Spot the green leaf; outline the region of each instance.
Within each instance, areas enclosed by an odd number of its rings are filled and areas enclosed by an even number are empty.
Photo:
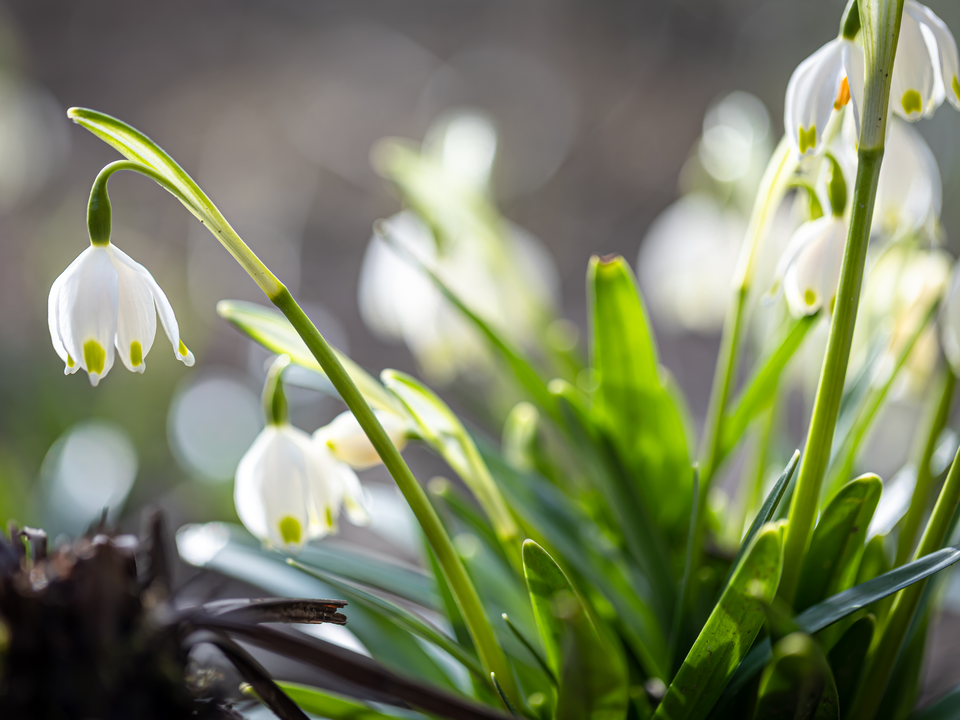
[[[532,540],[526,540],[523,546],[524,568],[538,628],[546,650],[547,662],[560,681],[555,720],[622,720],[626,713],[628,702],[626,666],[618,648],[604,641],[593,622],[585,605],[563,572],[550,556]]]
[[[189,540],[183,529],[177,534],[177,546],[186,561],[263,589],[268,593],[280,597],[327,598],[334,597],[335,593],[330,586],[288,565],[280,554],[267,552],[255,546],[231,540],[229,531],[217,522],[198,527],[209,534],[193,548],[187,547]],[[459,692],[458,688],[436,662],[407,631],[398,627],[390,620],[359,605],[351,605],[349,610],[344,611],[348,618],[348,628],[367,649],[375,659],[401,675],[417,677],[440,687]]]
[[[868,651],[874,635],[876,624],[873,614],[867,614],[857,620],[848,628],[829,652],[828,659],[834,674],[840,705],[842,713],[852,703]]]
[[[794,606],[799,612],[830,596],[834,595],[853,586],[864,548],[867,530],[880,499],[883,487],[882,480],[875,474],[866,474],[846,484],[823,511],[813,533],[808,550],[804,557]]]
[[[806,610],[794,619],[803,632],[813,634],[879,600],[883,599],[960,561],[960,546],[952,546],[929,554],[922,558],[902,566],[836,595]],[[724,691],[718,710],[727,706],[734,698],[769,661],[771,650],[770,642],[766,640],[751,651],[737,670],[736,675]]]
[[[378,710],[357,700],[321,689],[297,683],[277,681],[282,690],[298,705],[306,712],[333,720],[390,720],[424,718],[421,714],[403,710],[398,708],[391,708],[389,713]]]
[[[588,272],[588,286],[593,334],[592,361],[597,382],[592,415],[613,441],[641,499],[651,511],[655,510],[655,522],[663,528],[676,528],[683,525],[688,517],[692,479],[684,420],[662,381],[658,354],[644,305],[638,291],[632,271],[621,256],[610,259],[592,257]]]
[[[432,610],[440,609],[441,604],[436,583],[429,575],[417,568],[403,564],[395,559],[380,556],[354,545],[349,545],[334,538],[325,539],[323,543],[304,546],[297,560],[306,567],[337,575],[349,581],[378,589]]]
[[[793,476],[800,458],[800,450],[795,450],[793,456],[767,496],[751,526],[745,536],[731,565],[726,578],[722,587],[725,588],[729,583],[732,576],[742,559],[745,552],[749,548],[753,538],[763,525],[772,520],[782,497]]]
[[[772,403],[779,380],[784,368],[797,351],[808,333],[815,325],[820,317],[818,313],[795,320],[776,348],[759,365],[752,378],[748,380],[723,424],[723,438],[717,463],[728,454],[739,440],[754,417]]]
[[[175,186],[178,192],[177,196],[189,211],[208,225],[213,225],[219,221],[227,225],[220,213],[191,177],[164,151],[147,136],[117,118],[90,109],[74,107],[68,110],[68,117],[117,150],[128,159],[142,164],[156,171]]]
[[[423,384],[407,374],[394,370],[385,370],[380,374],[385,387],[398,398],[413,421],[421,438],[441,455],[468,487],[493,525],[498,539],[507,555],[519,570],[519,531],[500,490],[493,479],[472,438],[457,417],[439,397]]]
[[[697,720],[707,716],[753,643],[764,622],[765,616],[763,605],[771,603],[776,593],[782,567],[782,533],[778,526],[770,523],[757,534],[744,558],[711,614],[653,717],[657,720]]]
[[[217,303],[217,313],[242,332],[272,352],[280,354],[285,353],[298,365],[326,377],[318,362],[291,324],[280,312],[255,303],[236,300],[223,300]],[[388,393],[379,382],[345,355],[335,350],[338,358],[362,394],[373,407],[393,412],[403,412],[402,408],[393,396]]]
[[[522,519],[525,532],[562,561],[567,569],[583,580],[583,586],[591,588],[611,606],[612,620],[616,622],[649,677],[666,677],[666,641],[656,615],[648,603],[652,590],[646,580],[626,567],[627,561],[618,549],[601,540],[596,533],[585,531],[594,525],[580,504],[570,500],[551,484],[536,476],[517,472],[503,461],[492,448],[478,441],[483,456],[500,483],[512,506]]]
[[[764,670],[759,687],[755,720],[782,720],[788,718],[795,720],[837,720],[839,716],[839,706],[836,689],[830,668],[817,642],[807,634],[797,632],[789,635],[780,640],[774,648],[771,662]]]
[[[486,675],[474,653],[468,650],[412,612],[382,597],[376,595],[326,572],[307,566],[292,559],[287,559],[288,564],[319,579],[374,612],[378,613],[395,624],[419,636],[441,648],[482,680]]]

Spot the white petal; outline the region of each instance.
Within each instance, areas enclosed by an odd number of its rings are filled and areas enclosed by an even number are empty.
[[[156,332],[156,312],[151,288],[137,268],[140,267],[127,256],[120,257],[121,251],[112,245],[107,248],[116,269],[119,281],[118,312],[116,347],[122,361],[129,370],[142,373],[145,368],[145,359],[152,346]]]
[[[790,244],[799,248],[794,259],[786,270],[783,283],[784,294],[792,313],[797,316],[811,314],[825,305],[829,306],[836,293],[846,236],[845,223],[840,219],[830,216],[825,216],[801,226],[796,232]]]
[[[238,515],[248,530],[269,545],[296,553],[309,538],[309,494],[307,482],[310,458],[304,450],[309,447],[309,438],[301,431],[288,425],[266,427],[240,462],[236,476],[235,501]]]
[[[915,14],[905,7],[902,20],[891,86],[891,103],[895,112],[906,119],[913,121],[932,114],[942,101],[943,97],[941,84],[938,92],[940,65],[939,55],[933,37],[925,37],[924,28],[916,18]]]
[[[310,492],[316,520],[324,531],[332,533],[337,532],[337,520],[344,491],[342,469],[344,465],[333,456],[325,445],[313,443],[313,458],[312,471],[308,477]]]
[[[114,340],[116,333],[118,298],[118,277],[105,247],[89,246],[77,259],[72,272],[66,276],[59,296],[57,313],[61,340],[65,349],[81,368],[87,371],[91,384],[95,386],[109,372],[114,360]]]
[[[801,136],[804,140],[801,154],[818,152],[822,144],[825,126],[832,112],[842,81],[846,77],[845,60],[850,53],[846,46],[850,43],[842,39],[835,39],[826,44],[798,66],[791,77],[786,94],[784,123],[786,131],[797,151],[801,153]],[[810,132],[815,134],[810,142]]]
[[[941,327],[941,341],[944,353],[955,373],[960,373],[960,266],[956,266],[950,288],[944,300]]]
[[[116,260],[125,264],[140,274],[152,293],[162,326],[173,347],[176,357],[189,367],[194,365],[195,360],[193,355],[181,341],[178,324],[172,307],[164,292],[156,282],[151,273],[143,266],[133,260],[127,255],[114,246],[113,251],[113,256]]]
[[[313,434],[315,441],[326,445],[337,459],[356,469],[367,469],[383,462],[352,412],[348,411],[339,415],[330,423]],[[408,427],[404,419],[394,413],[375,411],[377,417],[395,446],[401,451],[406,443]]]
[[[861,128],[861,110],[863,103],[863,97],[865,77],[865,62],[862,48],[854,42],[847,40],[844,44],[844,66],[851,95],[851,104],[857,141],[859,141],[859,135]]]
[[[80,366],[68,353],[61,338],[60,323],[60,301],[67,279],[74,273],[81,258],[77,257],[52,284],[48,297],[48,326],[53,346],[58,355],[65,364],[64,374],[72,374],[78,370]]]
[[[362,486],[354,470],[345,463],[341,463],[339,469],[342,491],[343,506],[351,523],[358,526],[367,526],[371,522],[367,500]]]
[[[956,108],[960,109],[960,61],[956,41],[952,33],[944,22],[929,8],[913,0],[906,0],[904,7],[904,13],[928,29],[934,39],[937,46],[941,78],[946,97]]]
[[[914,232],[937,225],[942,205],[942,184],[936,161],[929,147],[919,133],[908,123],[896,118],[891,121],[878,186],[874,217],[874,227],[892,237]]]

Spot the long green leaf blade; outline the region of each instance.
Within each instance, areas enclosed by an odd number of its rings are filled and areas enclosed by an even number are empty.
[[[626,713],[628,701],[626,667],[618,649],[603,639],[593,622],[585,605],[558,565],[541,547],[530,539],[523,544],[524,568],[537,623],[547,653],[547,662],[560,682],[555,720],[622,720]]]
[[[333,720],[411,720],[425,717],[421,714],[403,710],[398,708],[391,708],[389,713],[376,709],[365,703],[318,688],[292,682],[276,681],[282,690],[298,705],[306,712]]]
[[[698,720],[707,716],[753,643],[765,620],[763,605],[771,603],[776,593],[782,567],[782,540],[780,527],[770,524],[758,533],[678,672],[654,716],[655,720]]]
[[[883,487],[881,479],[872,473],[855,479],[843,487],[823,511],[812,536],[810,545],[804,559],[794,606],[799,612],[830,596],[834,595],[853,586],[863,551],[868,527],[879,502]]]

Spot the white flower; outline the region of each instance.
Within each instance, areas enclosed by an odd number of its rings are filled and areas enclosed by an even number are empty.
[[[932,115],[946,97],[954,106],[960,109],[960,81],[958,77],[960,66],[956,41],[945,23],[927,7],[913,0],[905,0],[891,87],[891,101],[894,111],[909,120],[915,120]]]
[[[786,90],[784,124],[786,133],[800,154],[817,154],[823,145],[825,127],[833,111],[851,102],[857,129],[860,127],[860,111],[864,82],[864,59],[862,49],[852,41],[841,37],[831,41],[801,63],[793,73]]]
[[[355,469],[366,469],[380,464],[382,460],[352,412],[347,411],[337,416],[334,420],[314,433],[314,440],[328,449],[336,459]],[[408,425],[398,414],[381,411],[374,411],[379,421],[398,450],[402,450],[406,446]]]
[[[837,291],[847,235],[847,226],[842,217],[827,215],[801,225],[793,235],[781,259],[776,275],[782,279],[782,288],[790,310],[795,316],[810,315],[826,305],[831,312]]]
[[[922,137],[912,126],[898,119],[891,122],[879,180],[873,224],[875,228],[894,238],[904,234],[925,231],[929,237],[935,236],[942,205],[942,185],[938,166],[931,150]]]
[[[950,288],[944,300],[941,320],[941,344],[945,355],[955,373],[960,373],[960,264],[954,267]]]
[[[348,517],[354,524],[366,524],[369,520],[359,479],[349,466],[335,459],[325,447],[314,442],[308,434],[285,422],[267,425],[241,460],[237,468],[234,497],[237,513],[246,528],[266,545],[295,553],[309,540],[322,537],[337,530],[337,517],[342,503],[346,508]]]
[[[194,365],[194,357],[181,340],[177,321],[169,301],[150,273],[115,246],[108,243],[103,245],[92,245],[82,252],[52,284],[48,301],[48,324],[54,348],[65,364],[65,374],[71,374],[82,368],[94,386],[108,373],[114,363],[115,347],[124,365],[130,370],[143,373],[145,366],[144,361],[155,339],[157,312],[178,359],[188,366]]]

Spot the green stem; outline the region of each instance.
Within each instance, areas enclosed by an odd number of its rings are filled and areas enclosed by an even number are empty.
[[[898,593],[885,622],[878,631],[868,655],[857,693],[851,706],[848,720],[873,720],[883,699],[883,693],[877,690],[886,688],[928,580],[923,580],[908,587]],[[948,530],[960,501],[960,452],[958,450],[914,558],[919,559],[941,548],[946,538]]]
[[[894,568],[904,564],[910,557],[922,519],[927,509],[931,485],[934,479],[930,469],[931,462],[940,435],[947,422],[956,385],[956,376],[948,365],[941,386],[940,397],[930,421],[927,437],[917,470],[917,479],[910,505],[903,519],[898,540],[898,546]]]
[[[90,198],[97,198],[101,208],[109,177],[119,170],[131,170],[151,178],[177,197],[204,223],[255,281],[274,304],[287,318],[303,340],[365,432],[406,499],[432,547],[464,617],[486,673],[494,673],[501,688],[514,704],[520,705],[520,694],[511,668],[497,640],[477,592],[450,538],[422,488],[383,428],[369,405],[329,345],[286,288],[257,257],[195,184],[192,189],[204,200],[202,207],[187,197],[176,184],[154,169],[134,161],[117,161],[105,167],[96,178]]]
[[[821,488],[830,458],[832,442],[840,406],[859,303],[868,243],[883,153],[892,68],[898,39],[903,0],[866,0],[860,3],[864,41],[866,75],[857,173],[849,228],[835,308],[802,463],[790,509],[784,542],[784,561],[779,594],[788,604],[792,604],[803,559],[817,513]]]

